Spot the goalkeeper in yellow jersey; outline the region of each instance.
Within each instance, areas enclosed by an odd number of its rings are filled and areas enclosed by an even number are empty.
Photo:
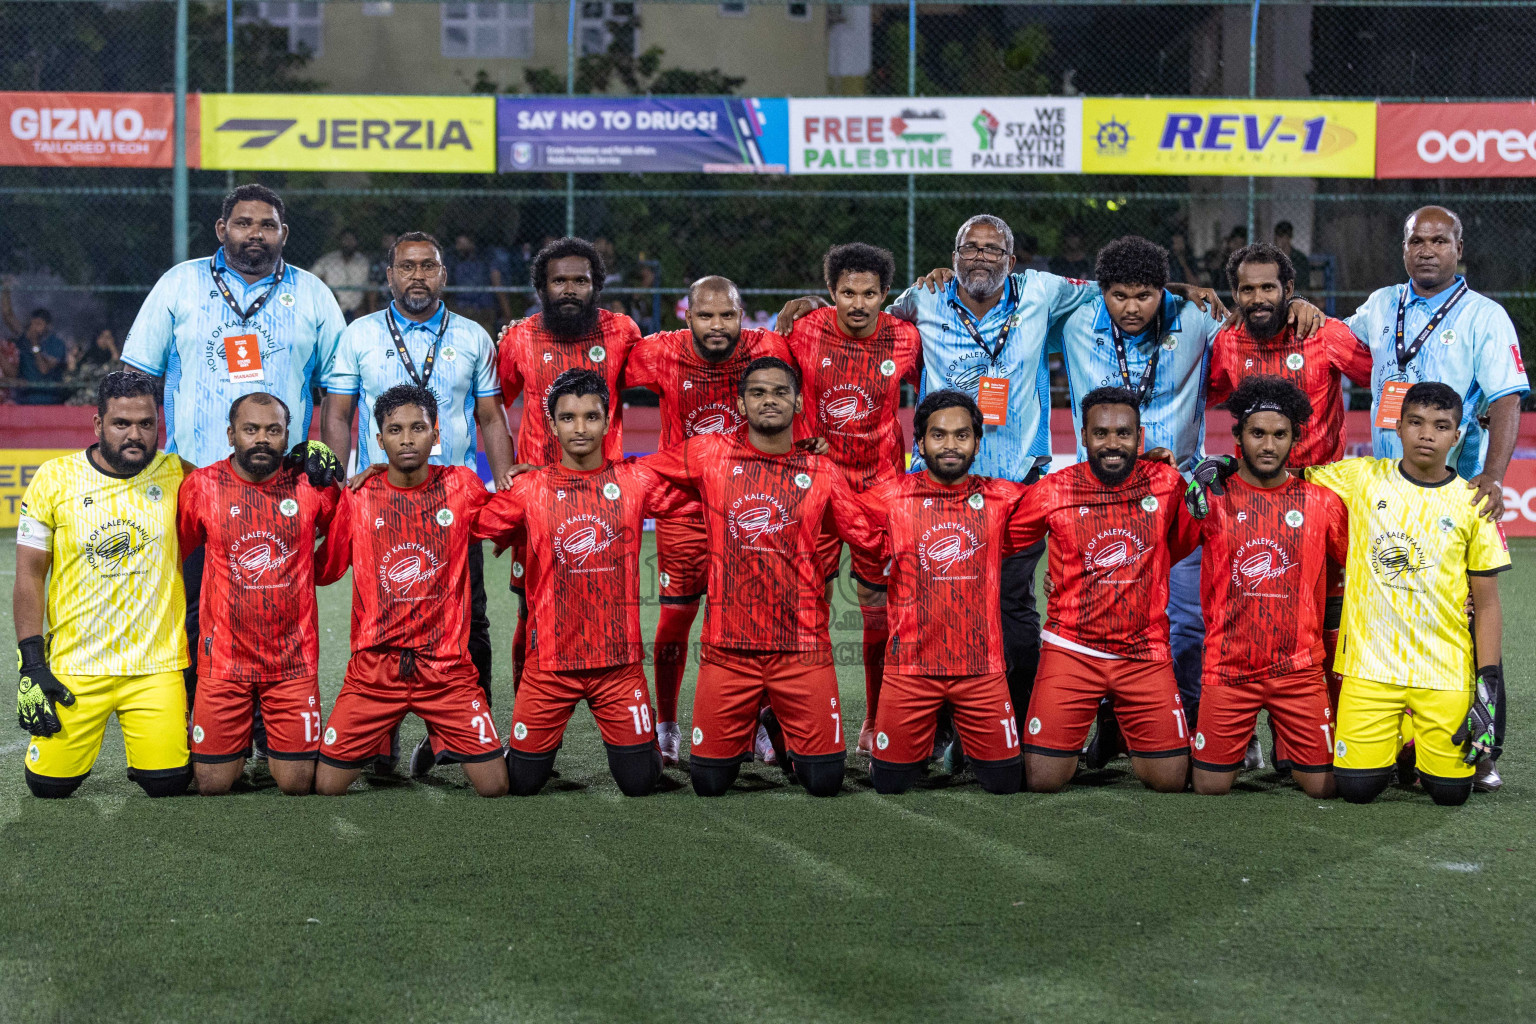
[[[185,604],[176,525],[176,500],[184,465],[177,455],[158,452],[157,381],[133,370],[109,373],[99,388],[95,430],[99,441],[86,450],[43,463],[25,492],[20,513],[13,609],[19,647],[18,719],[32,737],[25,754],[25,779],[37,797],[67,797],[78,788],[97,761],[109,716],[117,714],[124,738],[129,776],[152,797],[183,794],[191,779],[182,670],[189,664],[184,628]]]
[[[1445,460],[1460,438],[1462,397],[1444,383],[1416,383],[1404,394],[1396,428],[1404,454],[1400,460],[1357,458],[1306,470],[1306,479],[1334,490],[1348,507],[1350,535],[1342,627],[1335,668],[1343,680],[1336,722],[1334,768],[1338,794],[1352,803],[1370,802],[1386,788],[1402,742],[1404,714],[1411,713],[1419,782],[1438,805],[1460,805],[1471,794],[1475,762],[1496,750],[1494,721],[1504,701],[1501,655],[1502,620],[1496,574],[1511,568],[1502,529],[1468,500],[1468,490]],[[1466,608],[1469,590],[1474,611],[1470,628]]]

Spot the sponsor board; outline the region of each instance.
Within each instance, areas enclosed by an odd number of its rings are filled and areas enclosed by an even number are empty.
[[[1075,173],[1080,171],[1082,99],[1061,97],[863,98],[789,99],[789,169],[791,174],[1000,174]]]
[[[359,96],[297,94],[203,94],[201,106],[202,136],[202,166],[207,169],[439,172],[493,172],[495,168],[495,98],[490,96],[463,97]]]
[[[51,459],[75,453],[78,449],[0,449],[0,527],[13,528],[18,525],[19,511],[25,491],[42,464]]]
[[[1132,99],[1090,98],[1083,100],[1083,155],[1080,169],[1087,173],[1285,176],[1372,178],[1375,172],[1376,107],[1372,102],[1278,101],[1240,99]]]
[[[1514,459],[1510,463],[1503,482],[1503,497],[1506,509],[1501,525],[1506,535],[1523,537],[1536,536],[1536,460],[1526,459]]]
[[[1376,176],[1383,179],[1423,178],[1536,177],[1536,100],[1516,103],[1383,103],[1378,105]]]
[[[174,162],[174,98],[171,94],[124,93],[0,92],[0,166],[98,167],[171,167]],[[198,97],[188,96],[187,158],[189,166],[199,166]]]

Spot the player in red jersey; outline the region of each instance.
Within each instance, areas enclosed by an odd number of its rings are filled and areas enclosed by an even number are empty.
[[[515,698],[507,759],[511,790],[518,795],[534,795],[547,783],[574,705],[585,698],[599,725],[612,774],[625,796],[642,796],[654,790],[662,767],[653,729],[639,620],[639,558],[644,518],[697,510],[697,503],[634,459],[615,462],[604,457],[603,444],[609,420],[609,388],[601,374],[579,369],[563,373],[549,393],[548,412],[563,453],[560,463],[518,476],[509,488],[494,495],[479,516],[476,534],[505,544],[515,530],[525,530],[528,538],[527,586],[532,608],[528,662]]]
[[[1193,784],[1197,794],[1226,794],[1239,774],[1260,708],[1268,711],[1278,747],[1302,790],[1311,798],[1333,797],[1332,714],[1323,667],[1322,629],[1328,561],[1342,565],[1348,553],[1348,517],[1344,505],[1332,491],[1292,475],[1286,468],[1295,437],[1301,434],[1312,412],[1307,395],[1293,383],[1275,376],[1247,377],[1227,400],[1240,450],[1239,467],[1220,495],[1210,497],[1208,514],[1200,523],[1202,542],[1202,604],[1206,629],[1201,710],[1193,742]]]
[[[812,432],[827,439],[830,459],[842,470],[855,494],[904,474],[905,446],[897,417],[903,381],[916,387],[921,369],[922,343],[916,326],[881,311],[895,274],[894,260],[888,251],[861,242],[834,246],[824,257],[824,277],[834,305],[814,310],[796,321],[788,341],[804,376],[806,404]],[[878,704],[888,632],[885,563],[854,550],[851,569],[863,618],[863,648],[866,688],[866,716],[860,731],[858,750],[869,751]],[[822,539],[821,551],[828,580],[838,575],[842,542],[830,531]]]
[[[741,328],[742,303],[735,284],[723,277],[704,277],[693,283],[688,294],[687,330],[663,332],[647,336],[631,351],[625,373],[625,386],[650,388],[661,396],[661,450],[680,447],[688,438],[709,433],[733,434],[745,424],[738,410],[738,393],[743,368],[754,359],[770,355],[790,362],[790,351],[783,337],[771,331]],[[655,525],[660,605],[654,650],[658,720],[655,727],[664,763],[677,764],[680,748],[676,706],[686,663],[688,638],[707,584],[707,548],[702,517],[659,520]]]
[[[284,794],[301,795],[311,791],[321,735],[314,555],[316,538],[326,533],[340,496],[334,483],[316,488],[299,468],[285,467],[290,414],[285,402],[258,391],[236,399],[230,407],[228,436],[233,452],[230,458],[192,472],[181,485],[177,501],[178,530],[182,551],[204,547],[220,556],[205,559],[202,571],[203,612],[197,637],[199,678],[191,718],[191,755],[200,794],[225,795],[242,773],[249,754],[258,703],[265,723],[270,772]]]
[[[841,710],[831,651],[824,569],[817,550],[826,525],[858,548],[877,548],[879,541],[840,470],[827,457],[810,453],[793,442],[793,422],[803,405],[798,372],[785,361],[770,357],[750,362],[740,385],[739,410],[748,426],[732,435],[704,434],[645,460],[665,479],[701,498],[709,550],[708,601],[694,708],[690,768],[693,787],[700,796],[720,796],[729,789],[750,746],[764,692],[783,731],[794,773],[812,796],[832,796],[840,790],[847,758]]]
[[[399,384],[385,391],[374,404],[379,443],[388,460],[388,469],[354,490],[345,491],[318,559],[321,584],[334,582],[353,569],[352,652],[343,684],[323,733],[315,785],[321,795],[343,795],[407,712],[425,720],[434,751],[460,762],[474,789],[482,796],[503,796],[509,787],[502,747],[468,650],[471,608],[467,553],[475,519],[488,496],[475,472],[464,467],[432,465],[427,459],[438,440],[436,399],[427,388]]]
[[[1240,321],[1220,331],[1213,342],[1207,403],[1212,406],[1225,402],[1243,380],[1252,375],[1274,375],[1293,383],[1308,397],[1313,413],[1309,427],[1292,443],[1289,467],[1296,470],[1337,461],[1344,456],[1344,410],[1341,377],[1369,388],[1372,374],[1372,355],[1342,321],[1327,317],[1320,329],[1302,341],[1285,317],[1295,289],[1295,271],[1288,256],[1276,247],[1261,243],[1240,248],[1229,259],[1225,271]]]
[[[925,469],[867,490],[860,499],[885,537],[884,553],[891,559],[888,592],[891,632],[874,735],[871,774],[877,793],[902,793],[913,785],[932,753],[939,712],[947,703],[973,771],[985,791],[1002,794],[1018,792],[1021,782],[1019,735],[1005,675],[998,598],[1001,566],[1012,510],[1024,490],[1023,485],[968,474],[980,445],[984,419],[974,400],[961,391],[943,390],[930,393],[914,412],[914,431]]]
[[[640,331],[633,319],[598,306],[607,268],[602,256],[590,242],[567,236],[544,245],[531,263],[531,281],[541,304],[540,313],[509,325],[498,339],[498,368],[503,400],[507,406],[526,391],[516,444],[518,462],[540,466],[558,463],[562,453],[543,412],[550,388],[561,374],[572,368],[590,369],[602,374],[609,384],[612,407],[621,413],[615,416],[605,442],[604,456],[615,461],[623,458],[622,424],[619,385],[630,350],[640,339]],[[519,620],[513,646],[514,682],[522,675],[528,614],[522,581],[526,554],[521,540],[513,545],[512,588],[519,596]]]
[[[1070,781],[1102,697],[1110,695],[1137,777],[1156,791],[1182,791],[1188,778],[1189,737],[1171,662],[1167,614],[1169,569],[1198,545],[1198,525],[1182,504],[1184,480],[1171,466],[1138,457],[1144,442],[1136,396],[1124,388],[1102,387],[1087,393],[1081,404],[1086,461],[1050,474],[1024,493],[1010,529],[1010,543],[1021,549],[1049,535],[1049,575],[1052,584],[1041,661],[1026,720],[1025,781],[1031,792],[1057,792]]]

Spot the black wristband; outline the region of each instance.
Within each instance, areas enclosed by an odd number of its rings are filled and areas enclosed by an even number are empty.
[[[1495,686],[1502,690],[1504,683],[1501,665],[1495,664],[1479,668],[1476,673],[1477,679],[1487,681],[1491,687]]]
[[[30,636],[18,642],[18,650],[21,670],[26,670],[32,668],[43,667],[47,665],[44,637],[40,634]]]

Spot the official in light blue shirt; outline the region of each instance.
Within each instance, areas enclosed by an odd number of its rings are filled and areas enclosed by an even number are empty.
[[[1404,262],[1411,281],[1378,289],[1345,321],[1356,336],[1369,347],[1373,358],[1372,391],[1373,452],[1377,458],[1402,458],[1402,446],[1394,429],[1379,425],[1383,393],[1389,381],[1409,385],[1425,381],[1443,382],[1463,396],[1462,443],[1450,454],[1458,474],[1469,481],[1487,472],[1490,481],[1502,482],[1518,433],[1519,401],[1530,391],[1513,322],[1500,304],[1471,289],[1456,269],[1463,252],[1461,223],[1454,213],[1439,207],[1425,207],[1411,215],[1405,225]],[[1397,322],[1399,308],[1403,315],[1402,343],[1406,364],[1399,361]],[[1478,419],[1489,417],[1489,429],[1485,432]]]
[[[262,390],[286,402],[295,419],[289,436],[296,442],[308,436],[313,412],[312,392],[321,386],[327,368],[346,322],[330,289],[314,275],[282,262],[281,254],[287,235],[281,199],[261,185],[244,185],[229,194],[216,230],[223,246],[213,257],[190,260],[167,270],[146,298],[125,340],[122,360],[150,376],[164,377],[167,449],[200,467],[228,457],[227,425],[230,405],[238,396]]]

